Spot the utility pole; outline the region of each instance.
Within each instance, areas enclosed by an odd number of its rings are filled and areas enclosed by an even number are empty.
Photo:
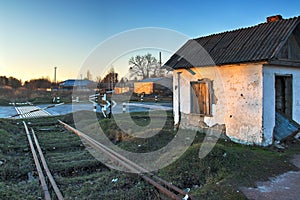
[[[82,84],[83,81],[83,75],[81,73],[80,76],[81,77],[79,83],[79,89],[83,88],[82,87],[83,82]]]
[[[55,65],[54,70],[54,82],[55,86],[57,81],[56,80],[56,75],[57,67]]]
[[[161,53],[162,52],[159,52],[159,64],[160,68],[162,64]]]

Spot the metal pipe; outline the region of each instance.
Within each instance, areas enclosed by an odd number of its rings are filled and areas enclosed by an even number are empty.
[[[181,103],[180,94],[181,96],[180,91],[180,87],[181,89],[180,84],[180,76],[182,72],[177,72],[178,78],[177,88],[178,90],[178,125],[180,124],[181,120]]]

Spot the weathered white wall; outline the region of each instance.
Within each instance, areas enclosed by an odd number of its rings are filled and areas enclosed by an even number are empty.
[[[292,67],[283,67],[271,65],[264,65],[263,68],[263,78],[264,76],[263,85],[264,90],[263,95],[263,100],[264,104],[263,111],[263,122],[264,132],[265,144],[271,144],[273,139],[273,131],[275,124],[275,75],[288,75],[292,74],[293,80],[293,120],[300,123],[300,68]]]
[[[178,123],[178,101],[177,72],[182,72],[180,84],[181,96],[181,112],[190,115],[190,106],[191,96],[190,81],[196,81],[199,79],[206,78],[213,80],[213,84],[215,103],[212,108],[212,117],[204,117],[204,122],[209,126],[212,126],[218,124],[226,124],[226,134],[233,140],[243,143],[262,144],[263,138],[262,127],[262,102],[263,93],[262,88],[262,64],[249,64],[247,65],[233,65],[195,68],[191,69],[197,74],[193,75],[186,70],[182,69],[174,71],[173,89],[174,97],[174,105],[175,123]],[[191,121],[191,126],[198,125],[193,121]],[[203,119],[199,116],[199,121]]]

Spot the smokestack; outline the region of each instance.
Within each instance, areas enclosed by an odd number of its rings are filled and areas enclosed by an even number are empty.
[[[54,67],[54,82],[56,85],[56,73],[57,67]]]
[[[159,62],[160,68],[162,64],[161,57],[161,52],[159,52]]]
[[[279,21],[283,19],[281,15],[274,15],[276,16],[271,16],[267,17],[267,23],[272,22],[274,22]]]

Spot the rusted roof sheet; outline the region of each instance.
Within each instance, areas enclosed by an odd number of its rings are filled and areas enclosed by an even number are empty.
[[[300,22],[300,16],[273,22],[259,24],[251,27],[221,33],[189,40],[165,63],[165,66],[170,67],[175,69],[192,67],[230,64],[237,63],[268,61],[275,57],[276,54],[287,40],[290,35]]]

